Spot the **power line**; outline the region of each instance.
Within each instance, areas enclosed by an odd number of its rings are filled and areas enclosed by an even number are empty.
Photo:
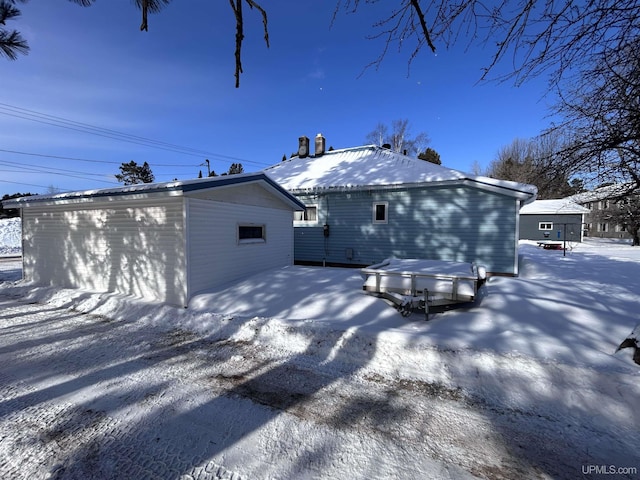
[[[46,186],[33,184],[27,183],[19,182],[4,180],[0,180],[0,182],[5,183],[18,185],[29,186],[47,189],[51,187],[50,186]]]
[[[0,152],[2,152],[23,155],[66,160],[86,162],[95,163],[100,163],[116,165],[121,165],[122,162],[102,160],[87,159],[43,154],[27,152],[16,151],[12,150],[0,149]],[[153,162],[152,167],[171,167],[194,168],[200,165],[192,164],[188,165],[182,164],[169,164],[159,163]]]
[[[206,152],[188,147],[184,147],[177,145],[121,132],[67,119],[6,104],[0,102],[0,110],[9,110],[0,112],[6,115],[33,121],[59,127],[83,132],[134,143],[141,143],[150,146],[156,146],[166,148],[172,150],[178,150],[188,152],[192,152],[190,154],[206,155]]]
[[[206,156],[213,157],[262,166],[268,166],[269,164],[261,162],[257,162],[232,156],[191,148],[121,132],[63,118],[3,103],[0,103],[0,114],[76,131],[136,144],[158,149],[199,157]]]
[[[20,163],[0,160],[0,165],[12,167],[20,167],[20,170],[1,170],[6,172],[21,173],[42,173],[50,175],[56,175],[77,178],[84,180],[96,181],[109,184],[117,184],[117,181],[109,181],[104,179],[88,178],[89,177],[105,177],[105,174],[101,174],[85,172],[79,172],[74,170],[62,169],[51,167],[44,168],[40,166],[26,165]]]

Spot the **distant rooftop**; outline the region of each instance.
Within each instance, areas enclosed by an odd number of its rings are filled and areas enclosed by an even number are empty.
[[[591,191],[583,192],[566,198],[580,204],[602,200],[628,194],[636,188],[634,183],[618,183],[597,188]]]
[[[520,214],[577,214],[588,213],[589,209],[581,206],[569,199],[557,199],[555,200],[537,200],[529,204],[523,206],[520,211]]]

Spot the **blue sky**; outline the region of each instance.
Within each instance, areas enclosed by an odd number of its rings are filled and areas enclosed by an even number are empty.
[[[140,14],[128,0],[108,0],[87,8],[61,0],[21,4],[22,17],[6,26],[20,30],[31,46],[31,53],[14,61],[0,60],[0,195],[18,192],[46,193],[52,188],[64,191],[109,187],[117,184],[113,176],[122,162],[149,162],[157,181],[196,178],[206,158],[217,173],[225,172],[233,161],[242,163],[246,171],[257,171],[296,151],[300,135],[312,137],[321,132],[335,149],[366,144],[365,137],[380,122],[388,124],[397,119],[409,119],[413,133],[426,132],[432,140],[429,146],[439,152],[444,166],[469,172],[476,161],[484,168],[495,158],[499,149],[516,139],[533,137],[549,125],[548,108],[553,100],[545,97],[545,79],[538,79],[518,88],[509,83],[479,82],[482,67],[490,63],[491,50],[467,49],[466,39],[448,51],[442,44],[435,56],[425,48],[408,69],[409,48],[399,52],[393,47],[379,69],[362,70],[379,55],[384,43],[364,38],[376,31],[372,26],[389,7],[362,5],[357,14],[340,13],[331,25],[335,2],[262,2],[269,13],[270,49],[263,42],[259,12],[245,8],[246,23],[241,88],[234,88],[234,17],[228,3],[207,0],[177,1],[149,18],[149,32],[139,32]],[[510,66],[502,63],[500,74]]]

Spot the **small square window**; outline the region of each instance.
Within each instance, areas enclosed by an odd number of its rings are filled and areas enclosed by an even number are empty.
[[[317,223],[318,219],[317,206],[307,206],[304,211],[298,211],[294,212],[294,222],[300,222]]]
[[[242,244],[251,243],[266,243],[266,230],[265,225],[247,224],[238,224],[238,243]]]
[[[373,223],[384,224],[388,223],[388,202],[377,202],[373,204]]]
[[[539,230],[552,230],[553,228],[553,223],[549,222],[539,222]]]

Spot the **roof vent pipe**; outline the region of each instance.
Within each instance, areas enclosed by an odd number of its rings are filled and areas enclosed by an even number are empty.
[[[309,138],[305,136],[300,136],[299,139],[298,157],[300,158],[304,158],[308,157],[309,153]]]
[[[316,157],[321,156],[325,153],[325,147],[326,141],[324,137],[323,137],[321,133],[318,133],[315,138],[315,155]]]

